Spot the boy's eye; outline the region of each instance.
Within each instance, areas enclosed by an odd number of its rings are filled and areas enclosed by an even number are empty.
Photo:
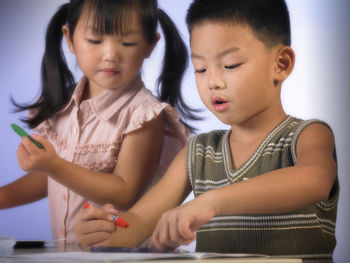
[[[88,42],[95,45],[99,44],[102,42],[100,40],[88,39]]]
[[[238,63],[240,64],[236,64],[225,66],[225,69],[234,69],[240,66],[242,63]]]
[[[198,74],[202,74],[206,72],[206,69],[199,69],[194,71],[196,72],[194,73]]]
[[[123,42],[122,45],[126,47],[129,47],[137,45],[136,44],[136,42]]]

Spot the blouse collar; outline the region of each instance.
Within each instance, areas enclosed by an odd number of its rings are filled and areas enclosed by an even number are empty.
[[[80,102],[86,85],[87,79],[84,75],[77,85],[68,104],[59,112],[65,112],[70,106],[74,104],[74,107],[81,108],[85,104],[89,104],[89,105],[96,116],[103,121],[107,121],[122,109],[123,106],[133,98],[144,85],[144,84],[139,73],[132,81],[122,87],[115,89],[108,89],[94,98],[86,100],[82,102]]]

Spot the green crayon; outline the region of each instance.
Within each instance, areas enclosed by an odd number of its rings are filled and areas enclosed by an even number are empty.
[[[41,149],[42,148],[44,147],[38,142],[31,138],[27,132],[22,129],[22,128],[15,124],[11,124],[11,128],[21,137],[25,136],[31,140],[37,147]]]

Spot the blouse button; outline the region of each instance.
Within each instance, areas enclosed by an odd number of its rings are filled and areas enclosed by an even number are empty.
[[[64,199],[62,200],[67,201],[67,197],[64,193],[63,198]]]
[[[73,134],[77,134],[78,132],[78,128],[74,127],[73,130]]]

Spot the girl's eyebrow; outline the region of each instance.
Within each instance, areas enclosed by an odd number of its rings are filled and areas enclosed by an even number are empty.
[[[223,51],[216,55],[217,58],[221,58],[231,53],[233,53],[239,51],[239,48],[237,47],[232,47],[230,48],[229,48]],[[192,60],[193,58],[195,59],[199,59],[203,60],[204,58],[203,56],[196,54],[192,52],[191,55]]]

